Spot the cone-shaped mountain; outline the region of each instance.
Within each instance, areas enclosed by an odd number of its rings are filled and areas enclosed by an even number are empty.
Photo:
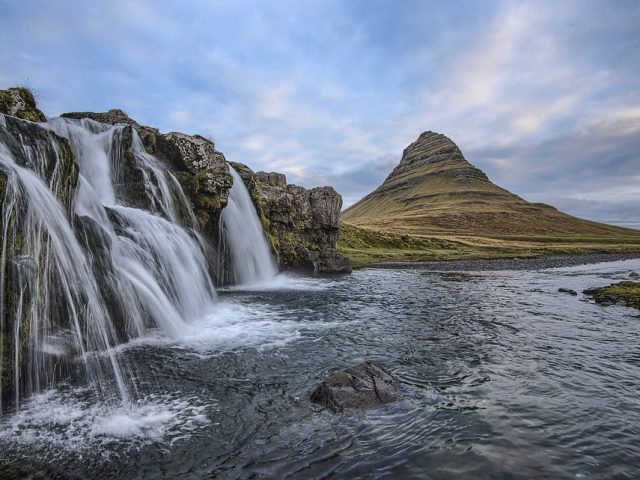
[[[484,173],[466,160],[457,145],[444,135],[427,130],[405,149],[401,160],[381,186],[342,213],[342,220],[353,225],[386,231],[421,234],[451,234],[489,236],[494,235],[548,235],[579,234],[602,235],[639,234],[640,232],[581,219],[563,213],[548,205],[537,203],[531,203],[492,183]]]

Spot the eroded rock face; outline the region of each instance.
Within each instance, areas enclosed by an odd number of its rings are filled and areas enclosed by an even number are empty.
[[[188,135],[176,132],[171,132],[167,134],[159,134],[155,154],[170,164],[185,192],[192,201],[194,212],[200,228],[211,240],[217,240],[219,220],[222,209],[227,205],[229,192],[233,182],[228,165],[223,154],[216,150],[213,142],[199,135]]]
[[[55,186],[54,192],[65,207],[70,208],[78,177],[79,170],[67,140],[57,135],[52,131],[37,124],[29,121],[24,121],[18,117],[0,114],[0,142],[6,147],[16,163],[39,173],[43,179]]]
[[[367,409],[395,401],[397,397],[397,380],[380,367],[370,362],[364,362],[354,367],[335,373],[328,378],[310,394],[311,402],[325,406],[335,412],[342,412],[345,408],[362,409]]]
[[[36,106],[35,99],[31,91],[26,88],[20,87],[15,87],[4,90],[0,90],[0,113],[17,117],[26,120],[37,122],[41,122],[46,121],[46,117]]]
[[[0,411],[13,402],[13,367],[18,358],[27,358],[31,316],[31,303],[37,291],[32,288],[36,275],[43,275],[45,261],[49,261],[49,247],[30,249],[26,242],[26,233],[35,229],[29,210],[28,196],[22,193],[11,167],[3,167],[0,171],[0,212],[2,212],[0,240],[2,259],[2,277],[3,291],[0,300],[4,314],[0,326],[0,336],[3,340],[0,350]],[[0,113],[0,143],[6,148],[11,160],[3,159],[3,164],[12,162],[35,172],[47,183],[63,209],[70,213],[72,209],[79,170],[67,140],[36,123]],[[64,312],[60,318],[67,318]]]
[[[351,272],[351,262],[336,250],[342,198],[332,187],[320,187],[309,189],[286,183],[286,176],[278,173],[254,172],[244,164],[232,163],[233,167],[237,170],[249,191],[281,269],[301,269],[317,273],[332,272]]]

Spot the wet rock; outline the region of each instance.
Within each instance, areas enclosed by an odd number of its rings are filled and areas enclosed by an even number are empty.
[[[32,170],[36,172],[51,185],[55,185],[54,193],[65,207],[70,209],[73,202],[73,196],[78,178],[79,170],[67,140],[59,136],[52,131],[36,123],[13,116],[0,115],[0,141],[7,149],[17,164]]]
[[[305,270],[316,273],[343,273],[350,272],[352,268],[350,261],[336,249],[339,229],[342,198],[332,187],[320,187],[309,189],[287,183],[285,175],[272,172],[254,172],[245,165],[235,162],[230,164],[238,171],[250,194],[281,269]]]
[[[632,272],[627,276],[630,278],[634,279],[638,279],[640,278],[640,274],[639,274],[636,272]]]
[[[160,130],[142,125],[132,119],[121,109],[112,109],[106,112],[78,112],[62,113],[62,117],[73,119],[80,119],[87,118],[102,123],[114,125],[119,124],[129,125],[136,130],[146,150],[150,153],[155,153],[157,139]]]
[[[558,289],[558,292],[562,293],[566,293],[572,295],[577,295],[577,293],[575,290],[563,287]]]
[[[397,380],[380,367],[370,362],[364,362],[354,367],[335,373],[328,378],[310,394],[311,402],[325,406],[335,412],[342,412],[345,408],[362,409],[369,409],[383,404],[392,402],[397,399]]]

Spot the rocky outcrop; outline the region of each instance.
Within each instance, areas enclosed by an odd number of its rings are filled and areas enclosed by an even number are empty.
[[[295,185],[287,185],[285,175],[274,173],[254,172],[243,164],[234,164],[251,195],[281,269],[298,269],[315,272],[348,272],[352,270],[349,260],[336,250],[342,198],[332,187],[321,187],[308,190]],[[224,155],[215,149],[214,143],[205,137],[174,132],[163,134],[156,129],[141,125],[121,110],[114,109],[104,113],[84,112],[65,113],[63,117],[77,119],[87,118],[101,123],[126,125],[137,132],[147,152],[154,155],[167,165],[179,180],[186,195],[191,201],[199,228],[214,245],[218,242],[219,217],[228,200],[228,195],[233,181]],[[125,162],[124,195],[133,206],[145,201],[141,178],[133,162]],[[131,144],[130,134],[126,128],[123,132],[125,146]]]
[[[0,113],[17,117],[26,120],[37,122],[46,121],[46,117],[36,106],[35,98],[29,89],[22,87],[15,87],[4,90],[0,90]]]
[[[137,132],[147,152],[154,155],[166,164],[174,173],[191,202],[198,226],[203,233],[215,243],[217,243],[219,217],[228,200],[228,194],[233,182],[229,169],[223,154],[216,150],[213,142],[199,135],[189,135],[177,132],[161,133],[157,129],[141,125],[119,109],[113,109],[103,113],[85,112],[64,113],[63,117],[75,119],[88,118],[102,123],[127,125]],[[127,176],[131,181],[124,180],[127,184],[127,191],[134,192],[143,183],[133,166]],[[134,205],[138,205],[139,194],[130,199]]]
[[[340,213],[343,198],[331,187],[320,187],[307,189],[291,184],[287,184],[285,175],[277,173],[254,172],[244,164],[231,163],[238,172],[249,191],[281,269],[300,269],[320,273],[352,271],[350,261],[336,250],[339,229]]]
[[[640,282],[632,281],[624,281],[604,287],[596,287],[583,290],[583,294],[587,295],[592,297],[596,303],[606,306],[619,304],[640,309]]]
[[[327,407],[336,413],[341,412],[346,408],[359,409],[369,409],[383,404],[392,402],[397,399],[397,380],[380,367],[370,362],[364,362],[354,367],[335,373],[328,378],[311,393],[310,398],[311,402]]]
[[[351,272],[350,261],[336,250],[342,198],[332,187],[320,187],[307,190],[295,185],[287,185],[285,175],[274,173],[254,172],[243,164],[233,164],[239,172],[251,195],[281,269],[296,269],[313,272]],[[218,242],[220,213],[227,204],[229,191],[233,182],[228,165],[223,154],[215,149],[214,142],[200,135],[189,135],[177,132],[161,133],[157,129],[142,125],[132,119],[123,110],[113,109],[106,112],[80,112],[64,113],[63,117],[74,119],[90,119],[101,123],[125,125],[120,142],[124,149],[123,155],[122,178],[118,181],[120,197],[125,198],[130,205],[148,209],[141,171],[137,167],[130,151],[133,139],[132,131],[137,132],[146,151],[165,163],[179,181],[192,206],[200,230],[215,246]]]

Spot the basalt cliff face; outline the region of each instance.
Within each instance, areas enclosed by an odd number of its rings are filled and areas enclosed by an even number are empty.
[[[240,175],[249,191],[270,243],[281,268],[304,270],[317,273],[330,272],[350,272],[352,268],[349,259],[336,250],[340,222],[341,196],[331,187],[327,186],[308,189],[287,183],[285,175],[277,173],[255,172],[245,165],[238,163],[231,163]]]
[[[405,149],[401,160],[381,186],[345,211],[342,219],[349,224],[384,231],[401,233],[475,235],[486,236],[580,234],[606,235],[628,233],[625,229],[581,219],[563,213],[551,206],[538,203],[531,203],[492,183],[484,173],[466,160],[458,146],[447,136],[427,130]]]

